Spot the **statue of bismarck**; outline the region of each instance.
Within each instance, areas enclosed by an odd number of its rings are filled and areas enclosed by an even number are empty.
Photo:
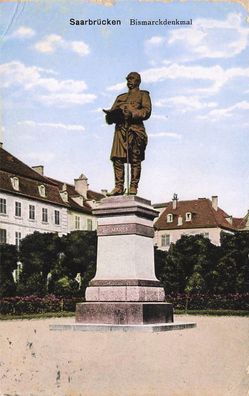
[[[130,72],[126,78],[127,82],[128,92],[118,96],[110,110],[103,110],[106,114],[106,122],[109,124],[115,124],[115,131],[111,154],[111,159],[113,162],[115,181],[115,187],[109,195],[120,195],[124,194],[124,163],[130,164],[131,168],[131,178],[127,193],[136,196],[141,173],[141,162],[145,157],[145,150],[147,143],[147,136],[143,121],[148,119],[151,114],[151,102],[149,92],[144,90],[140,90],[141,76],[136,72]]]

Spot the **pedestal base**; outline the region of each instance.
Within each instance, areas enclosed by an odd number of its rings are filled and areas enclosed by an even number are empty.
[[[171,303],[145,302],[87,302],[83,303],[77,304],[76,309],[76,322],[84,324],[100,324],[123,325],[135,324],[139,325],[161,323],[159,324],[172,323],[173,321],[173,307]]]
[[[145,332],[150,333],[159,332],[188,329],[196,327],[196,323],[190,322],[184,323],[179,322],[179,323],[152,324],[138,325],[124,325],[92,324],[78,324],[80,323],[74,324],[75,323],[69,324],[53,324],[49,326],[49,329],[53,331],[66,331],[95,332]]]

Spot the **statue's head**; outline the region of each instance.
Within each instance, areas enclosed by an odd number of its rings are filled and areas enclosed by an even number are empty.
[[[135,72],[131,72],[127,75],[126,79],[127,81],[127,85],[129,89],[136,88],[134,87],[139,87],[139,86],[141,82],[141,77],[139,73]]]

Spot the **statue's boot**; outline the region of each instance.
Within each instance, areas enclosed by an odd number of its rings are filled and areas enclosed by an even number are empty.
[[[140,179],[141,173],[141,162],[139,159],[138,161],[134,161],[131,165],[131,179],[129,193],[131,195],[135,195],[137,194],[138,184]]]
[[[123,195],[124,193],[124,164],[123,160],[119,159],[115,159],[113,162],[114,171],[115,181],[115,187],[111,192],[106,195],[110,196]]]

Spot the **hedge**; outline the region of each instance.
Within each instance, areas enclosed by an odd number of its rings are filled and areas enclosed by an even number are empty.
[[[48,295],[44,297],[31,296],[21,297],[6,297],[0,299],[0,314],[4,315],[9,314],[15,315],[30,314],[36,314],[48,312],[62,312],[60,311],[74,312],[78,302],[83,302],[82,298],[75,297],[69,298],[57,297],[53,295]],[[190,295],[184,294],[172,294],[166,296],[166,301],[172,303],[175,310],[180,310],[187,309],[188,311],[195,310],[211,310],[209,309],[217,310],[221,309],[232,310],[242,310],[249,311],[249,293],[244,294],[213,295],[203,294],[194,294]]]
[[[13,314],[17,315],[38,313],[67,311],[70,312],[75,311],[76,305],[78,302],[82,302],[82,297],[81,299],[76,297],[68,298],[57,297],[53,295],[48,295],[44,297],[39,297],[31,295],[33,296],[17,297],[8,297],[0,299],[0,314],[6,315],[7,314]]]
[[[185,294],[172,294],[166,296],[166,301],[172,303],[175,309],[180,309],[197,310],[220,309],[243,310],[249,310],[249,293],[240,294],[239,293],[235,294],[219,295],[209,294],[193,294],[189,295]]]

